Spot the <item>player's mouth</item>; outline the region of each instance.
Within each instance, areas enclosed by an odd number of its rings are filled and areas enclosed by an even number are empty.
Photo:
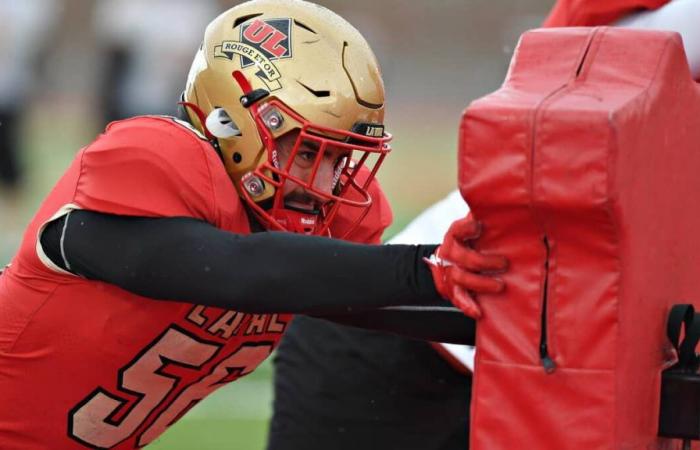
[[[286,208],[307,214],[316,215],[320,213],[322,203],[310,195],[302,193],[303,194],[291,194],[286,197],[284,202]]]

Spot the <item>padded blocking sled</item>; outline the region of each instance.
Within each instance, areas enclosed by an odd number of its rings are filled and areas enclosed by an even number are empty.
[[[505,294],[479,296],[484,313],[477,330],[477,353],[472,404],[471,450],[604,450],[631,450],[677,448],[678,443],[657,438],[660,374],[674,357],[664,333],[670,304],[688,302],[700,305],[700,88],[691,78],[678,34],[607,28],[568,28],[530,31],[522,37],[502,89],[474,102],[464,113],[460,131],[459,180],[461,192],[485,228],[478,245],[483,251],[507,255],[511,262]]]

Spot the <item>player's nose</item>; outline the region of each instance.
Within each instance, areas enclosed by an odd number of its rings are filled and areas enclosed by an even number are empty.
[[[316,191],[326,195],[331,195],[334,187],[335,169],[333,161],[323,160],[320,164],[313,180],[312,186]]]

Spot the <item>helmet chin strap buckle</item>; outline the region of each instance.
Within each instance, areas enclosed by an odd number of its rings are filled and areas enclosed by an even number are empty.
[[[270,95],[269,91],[264,89],[260,88],[252,91],[240,97],[240,101],[242,106],[246,108],[250,107],[252,105],[258,101]]]
[[[240,98],[240,103],[244,108],[248,108],[260,100],[270,95],[270,92],[261,88],[253,90],[251,84],[242,72],[238,70],[233,70],[232,75],[244,94]]]

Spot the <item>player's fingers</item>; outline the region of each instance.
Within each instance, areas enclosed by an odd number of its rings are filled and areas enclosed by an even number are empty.
[[[498,255],[486,255],[465,245],[457,244],[448,247],[445,251],[441,252],[441,257],[455,265],[473,272],[502,272],[506,270],[508,266],[508,262],[505,257]]]
[[[459,286],[455,285],[453,291],[452,302],[457,307],[466,315],[475,319],[479,319],[481,316],[481,309],[472,296],[464,289]]]
[[[503,281],[495,277],[480,275],[460,268],[455,266],[447,267],[448,274],[453,284],[477,293],[488,293],[493,294],[502,292],[506,286]]]
[[[451,224],[448,230],[447,235],[458,241],[464,241],[478,238],[481,232],[481,224],[474,219],[470,214],[467,217],[457,220]]]

